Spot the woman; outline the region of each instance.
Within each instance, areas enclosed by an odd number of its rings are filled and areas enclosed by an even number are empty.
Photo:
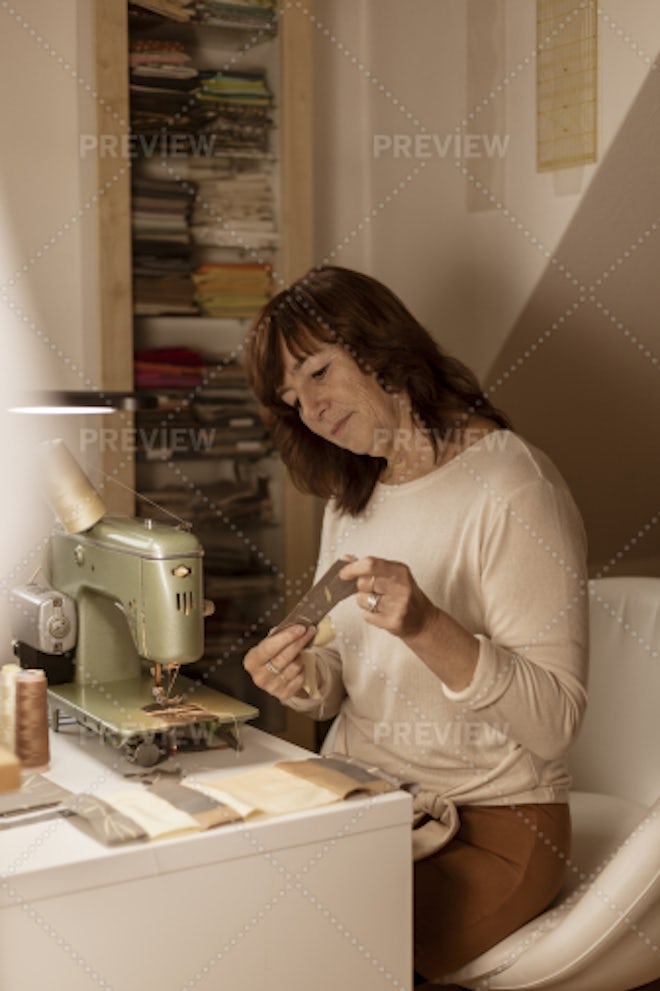
[[[492,406],[467,368],[444,354],[391,290],[368,276],[336,267],[315,269],[265,305],[246,344],[246,370],[273,437],[296,485],[327,500],[317,573],[321,574],[336,558],[347,558],[341,577],[355,581],[357,592],[332,610],[335,641],[314,651],[319,697],[307,694],[301,652],[310,645],[316,630],[297,626],[277,630],[246,654],[245,666],[256,684],[285,703],[320,719],[336,716],[332,748],[418,785],[413,836],[416,981],[439,979],[481,953],[545,909],[561,888],[569,846],[568,777],[564,758],[585,709],[587,623],[585,541],[581,518],[563,481],[547,458],[512,432],[506,417]]]

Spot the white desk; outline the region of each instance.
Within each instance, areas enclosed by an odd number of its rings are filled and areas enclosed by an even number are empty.
[[[269,991],[409,991],[411,980],[411,906],[410,797],[399,792],[371,799],[346,801],[314,811],[268,820],[224,826],[200,834],[107,848],[62,818],[0,831],[0,988],[4,991],[28,991],[49,987],[70,991]],[[52,735],[50,778],[66,788],[102,795],[128,786],[119,771],[131,768],[115,751],[70,725]],[[187,774],[214,777],[285,759],[302,759],[309,753],[248,726],[243,728],[244,751],[222,750],[180,757]]]

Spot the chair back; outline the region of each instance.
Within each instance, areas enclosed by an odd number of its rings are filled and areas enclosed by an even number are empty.
[[[575,790],[609,794],[650,805],[660,796],[660,577],[632,577],[595,578],[589,582],[590,608],[590,660],[588,705],[582,728],[568,757]]]

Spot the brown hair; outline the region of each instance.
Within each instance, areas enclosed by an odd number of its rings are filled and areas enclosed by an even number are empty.
[[[382,458],[356,454],[324,440],[306,427],[295,409],[278,396],[284,376],[282,345],[298,360],[314,353],[324,343],[341,344],[364,372],[373,374],[381,387],[390,392],[406,391],[415,417],[421,428],[426,429],[437,452],[438,438],[453,428],[457,414],[474,413],[508,429],[510,421],[487,400],[472,372],[456,359],[444,353],[393,292],[372,277],[340,267],[328,266],[314,269],[271,299],[258,315],[246,339],[244,361],[247,377],[260,405],[263,418],[294,482],[301,490],[334,501],[341,511],[357,516],[367,504],[386,461]]]

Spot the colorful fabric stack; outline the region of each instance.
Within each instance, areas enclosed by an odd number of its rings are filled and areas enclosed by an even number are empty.
[[[191,349],[181,348],[172,348],[141,349],[135,352],[135,389],[156,389],[178,388],[195,390],[204,382],[204,361],[199,353]]]
[[[196,17],[201,23],[229,27],[266,31],[270,32],[275,30],[276,24],[276,0],[232,0],[228,3],[221,0],[198,0]]]
[[[132,40],[129,56],[130,75],[131,125],[134,152],[144,154],[163,153],[166,149],[151,142],[140,140],[142,136],[161,135],[165,138],[177,137],[177,151],[188,150],[180,147],[182,135],[186,136],[195,124],[195,112],[199,109],[195,96],[198,83],[198,72],[182,42],[143,38]]]
[[[234,361],[206,360],[201,352],[187,348],[157,348],[136,351],[136,386],[159,392],[157,408],[139,411],[136,417],[138,457],[139,461],[157,461],[171,458],[184,459],[191,458],[238,457],[251,459],[268,453],[272,446],[259,413],[256,401],[248,386],[243,369]],[[185,496],[192,509],[192,493],[186,491]],[[170,500],[177,498],[170,492]]]
[[[214,136],[214,152],[232,150],[265,153],[269,152],[269,135],[272,124],[271,114],[273,98],[264,73],[234,73],[208,70],[199,72],[200,87],[198,91],[199,105],[207,112],[208,120],[201,127],[201,133]]]
[[[193,283],[192,273],[202,260],[216,260],[216,255],[198,249],[272,250],[278,246],[272,159],[269,147],[273,98],[263,71],[233,72],[212,69],[198,70],[194,64],[195,38],[192,31],[182,32],[173,40],[173,30],[151,30],[165,17],[215,23],[231,17],[235,27],[254,27],[251,21],[276,26],[276,4],[270,0],[231,0],[222,4],[209,0],[195,6],[187,0],[171,0],[181,16],[165,12],[169,0],[151,0],[131,9],[145,29],[133,33],[130,52],[131,142],[133,201],[134,312],[139,316],[198,315],[250,317],[268,297],[271,277],[260,270],[261,282],[256,286],[252,269],[249,283],[226,292],[224,282],[218,283],[214,266],[202,267]]]
[[[266,303],[271,293],[271,268],[268,264],[250,263],[207,263],[198,267],[193,274],[193,280],[195,287],[195,300],[202,314],[211,317],[240,319],[249,318]]]
[[[272,106],[272,94],[269,89],[263,72],[252,72],[248,73],[205,70],[200,72],[201,89],[199,96],[202,100],[216,101],[222,104],[242,104],[256,106]]]

